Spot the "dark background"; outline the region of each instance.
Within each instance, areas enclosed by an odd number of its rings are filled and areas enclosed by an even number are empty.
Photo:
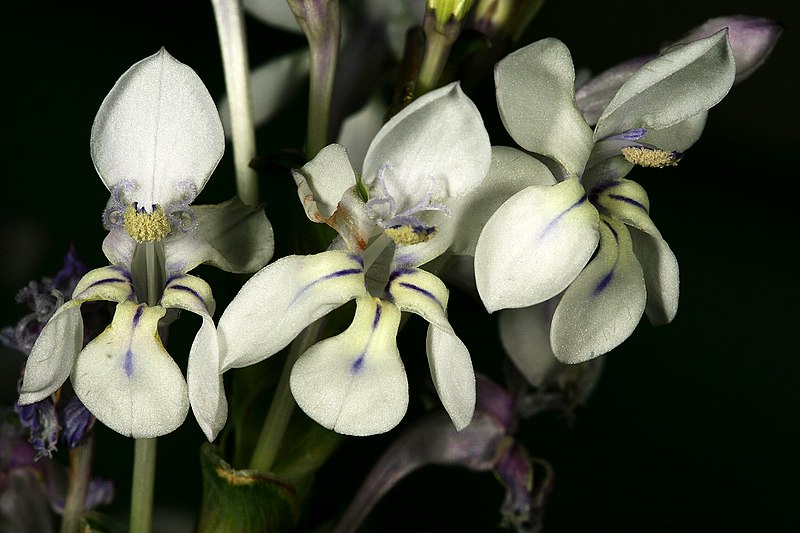
[[[521,431],[531,453],[551,461],[558,477],[546,516],[548,531],[681,531],[790,530],[794,527],[798,473],[798,379],[800,368],[795,340],[797,213],[797,121],[798,19],[795,4],[783,0],[679,2],[549,2],[534,22],[527,40],[556,35],[570,47],[576,64],[600,70],[628,58],[655,51],[661,43],[714,16],[737,13],[766,16],[785,24],[786,30],[769,62],[712,110],[704,135],[674,172],[632,174],[650,193],[651,215],[679,259],[681,270],[681,306],[674,324],[656,329],[644,322],[626,343],[607,357],[604,375],[588,406],[580,409],[572,428],[556,416],[524,423]],[[97,109],[116,79],[133,63],[165,46],[175,57],[195,68],[215,98],[225,92],[211,6],[200,1],[127,2],[12,3],[2,21],[4,126],[2,136],[3,207],[0,211],[0,324],[12,324],[26,311],[12,302],[15,291],[29,280],[56,273],[67,246],[73,242],[90,269],[104,264],[100,215],[108,194],[94,172],[89,155],[89,130]],[[366,528],[373,531],[477,531],[494,529],[503,492],[491,475],[438,467],[415,473],[401,483],[375,511]],[[179,530],[165,520],[191,516],[200,494],[196,447],[204,439],[191,416],[179,431],[159,440],[160,465],[156,497],[164,531]],[[349,470],[339,466],[321,471],[320,488],[335,492],[326,505],[333,510],[346,503],[368,464],[390,440],[392,435],[349,441],[334,458],[340,462],[357,460]],[[133,442],[103,429],[98,434],[97,474],[117,479],[119,495],[112,512],[125,514]],[[303,39],[248,22],[252,64],[303,45]],[[301,144],[305,120],[301,110],[282,114],[259,141],[262,152]],[[198,203],[216,202],[233,195],[231,157],[227,154]],[[3,352],[3,401],[12,401],[17,359]],[[474,354],[497,335],[491,330],[463,335]],[[188,336],[199,323],[181,320]],[[214,286],[215,295],[222,301],[231,295]],[[184,365],[186,355],[172,353]]]

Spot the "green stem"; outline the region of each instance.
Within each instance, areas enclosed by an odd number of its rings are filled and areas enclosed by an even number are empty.
[[[438,86],[440,78],[445,66],[454,41],[441,33],[433,32],[426,32],[426,47],[425,52],[415,88],[415,96],[420,96],[430,91]]]
[[[249,166],[256,154],[255,137],[249,81],[249,67],[242,9],[239,0],[211,0],[215,15],[222,56],[224,74],[230,112],[231,132],[236,179],[237,194],[244,204],[255,207],[259,204],[259,187],[257,173]]]
[[[317,340],[324,320],[320,319],[308,326],[292,343],[286,360],[271,404],[250,463],[249,468],[269,473],[273,465],[282,440],[295,406],[295,402],[289,387],[289,380],[292,368],[297,359]]]
[[[75,533],[79,531],[80,523],[85,512],[86,499],[91,475],[91,467],[94,444],[94,438],[91,434],[84,444],[70,450],[70,474],[60,531],[62,533]]]
[[[152,524],[152,511],[157,442],[156,438],[135,439],[135,447],[132,492],[131,500],[130,533],[150,533]]]

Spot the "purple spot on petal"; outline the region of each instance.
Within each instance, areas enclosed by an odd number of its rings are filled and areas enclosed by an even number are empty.
[[[133,371],[133,355],[132,350],[128,349],[125,355],[123,366],[125,373],[128,378],[132,377]]]
[[[593,296],[597,296],[606,289],[611,282],[614,276],[614,271],[612,270],[602,279],[600,281],[596,286],[593,292]]]
[[[353,362],[351,366],[350,370],[352,374],[358,374],[362,370],[366,354],[362,352]]]

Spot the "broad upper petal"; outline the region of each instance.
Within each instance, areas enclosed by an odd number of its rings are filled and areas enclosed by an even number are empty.
[[[646,294],[644,278],[641,267],[633,252],[630,236],[624,224],[607,218],[602,218],[600,228],[601,239],[597,255],[586,267],[565,292],[553,316],[550,339],[554,354],[561,362],[569,364],[579,363],[606,353],[623,342],[635,329],[644,311]]]
[[[484,179],[491,160],[491,145],[480,114],[475,105],[462,91],[457,82],[424,94],[397,114],[383,126],[370,145],[364,162],[362,180],[368,191],[376,190],[375,179],[380,168],[386,164],[390,165],[391,171],[387,173],[386,186],[401,210],[415,205],[424,195],[433,180],[436,186],[434,199],[461,196],[473,189]]]
[[[599,119],[593,137],[598,140],[636,128],[645,128],[649,131],[659,130],[672,126],[714,106],[726,95],[733,82],[735,74],[735,65],[727,37],[727,31],[723,30],[709,37],[684,45],[678,45],[642,67],[622,86]]]
[[[188,186],[197,193],[201,190],[223,154],[224,148],[224,134],[214,103],[203,83],[192,69],[176,60],[162,48],[159,52],[133,65],[116,83],[101,105],[92,127],[91,142],[91,155],[98,173],[108,189],[112,190],[121,181],[132,181],[137,189],[127,194],[128,199],[148,209],[155,204],[164,205],[183,200]]]
[[[490,312],[503,308],[524,307],[544,301],[564,290],[577,276],[591,257],[599,239],[597,211],[590,204],[580,183],[574,179],[569,179],[556,185],[543,187],[532,186],[521,191],[504,203],[487,222],[479,238],[475,253],[475,271],[478,290],[485,305]]]
[[[576,102],[581,111],[586,122],[591,126],[595,125],[598,119],[620,88],[641,66],[655,58],[655,55],[650,55],[631,59],[607,69],[579,86],[575,91]]]
[[[357,299],[356,315],[350,327],[341,334],[315,344],[299,358],[292,370],[290,381],[291,392],[301,409],[320,424],[339,433],[362,436],[386,432],[398,424],[406,412],[408,401],[408,383],[396,344],[396,335],[401,312],[391,303],[369,296]]]
[[[278,352],[292,341],[305,327],[348,301],[365,294],[363,265],[360,257],[336,250],[309,256],[287,256],[269,265],[253,276],[242,288],[223,314],[218,325],[222,370],[247,366],[258,362]]]
[[[663,325],[672,321],[676,315],[678,306],[679,294],[679,267],[676,257],[664,239],[656,234],[649,234],[631,227],[630,230],[634,252],[643,269],[647,293],[645,312],[653,325]]]
[[[244,205],[237,196],[221,204],[192,206],[197,218],[197,227],[192,231],[185,233],[175,229],[167,238],[164,243],[166,258],[166,269],[168,273],[187,272],[202,263],[209,264],[228,272],[239,273],[252,273],[266,265],[274,252],[274,236],[271,224],[264,213],[263,207],[252,207]]]
[[[571,56],[566,46],[556,39],[547,38],[520,49],[500,61],[495,68],[495,79],[498,107],[505,127],[517,143],[525,149],[548,157],[558,162],[565,170],[568,176],[577,177],[582,172],[593,145],[591,129],[584,119],[576,103],[574,88],[575,76]]]
[[[165,315],[165,309],[159,306],[151,307],[124,302],[118,305],[111,325],[84,348],[76,360],[71,379],[76,393],[87,408],[101,422],[118,433],[135,438],[151,438],[170,433],[183,423],[189,408],[187,385],[179,368],[163,347],[157,332],[158,320]]]

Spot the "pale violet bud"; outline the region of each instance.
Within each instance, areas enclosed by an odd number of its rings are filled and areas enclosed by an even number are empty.
[[[783,30],[782,25],[768,18],[754,17],[743,15],[732,15],[713,18],[693,29],[672,45],[683,44],[707,37],[724,28],[728,28],[728,36],[736,67],[736,84],[748,77],[763,64],[772,51]]]

